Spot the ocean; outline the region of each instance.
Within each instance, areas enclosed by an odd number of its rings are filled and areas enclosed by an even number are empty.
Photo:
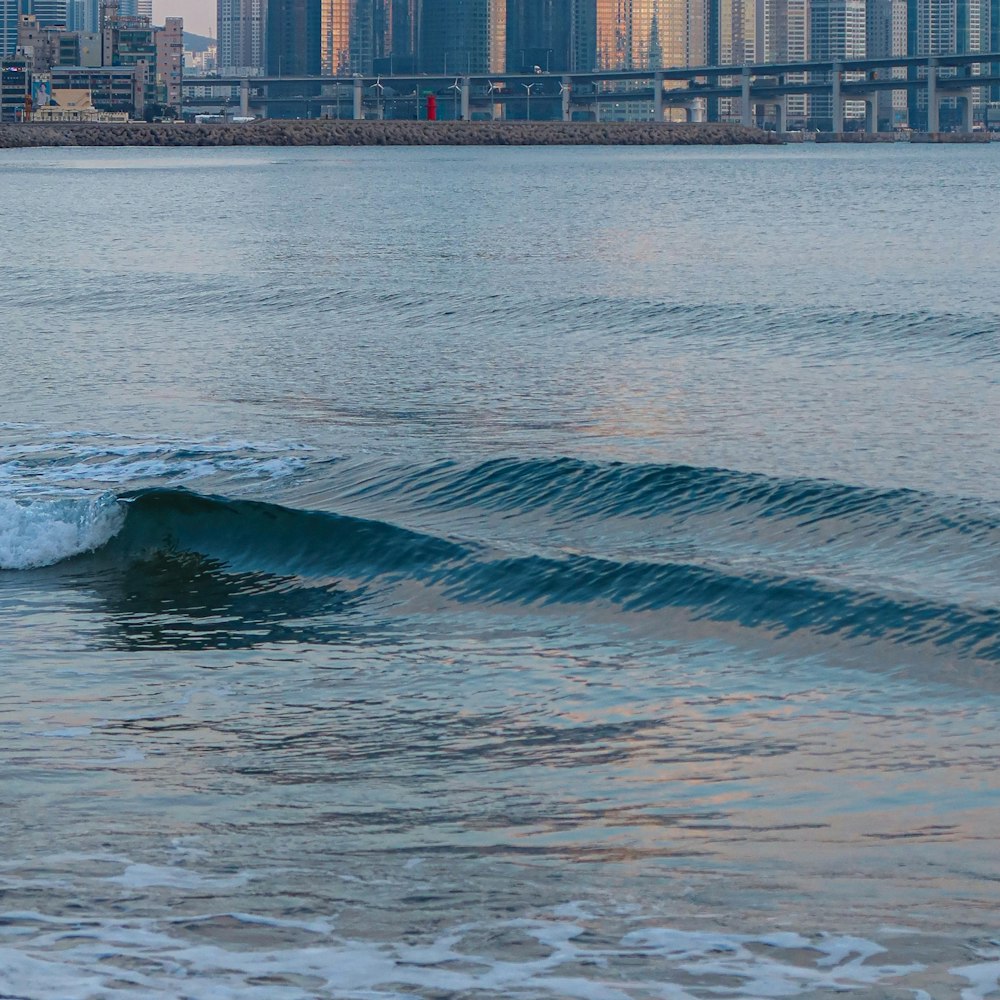
[[[857,996],[879,1000],[983,1000],[1000,995],[997,734],[1000,724],[1000,145],[680,148],[37,149],[0,151],[0,996],[32,1000],[489,998],[619,1000]]]

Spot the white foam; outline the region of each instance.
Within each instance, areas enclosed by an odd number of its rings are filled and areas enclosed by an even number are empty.
[[[131,888],[147,888],[156,886],[186,889],[212,889],[233,888],[245,885],[249,878],[247,872],[227,877],[209,877],[184,868],[158,866],[136,863],[128,866],[121,875],[113,877],[108,881],[117,882]]]
[[[76,432],[50,434],[47,442],[0,442],[0,495],[24,496],[58,487],[60,493],[78,493],[81,484],[106,486],[167,484],[189,484],[197,480],[222,475],[248,481],[279,480],[300,472],[305,466],[311,446],[294,443],[212,439],[182,442]]]
[[[953,968],[949,970],[951,974],[961,977],[969,982],[970,986],[961,990],[960,994],[961,1000],[984,1000],[988,998],[995,997],[1000,989],[1000,961],[995,958],[977,964]]]
[[[875,943],[848,936],[807,937],[793,933],[738,935],[649,927],[597,944],[586,923],[561,918],[553,910],[547,917],[458,924],[423,942],[353,940],[337,935],[330,919],[294,920],[239,912],[219,913],[161,921],[110,917],[81,924],[37,914],[5,914],[0,929],[0,992],[46,1000],[73,995],[78,1000],[131,1000],[159,994],[195,997],[300,1000],[317,995],[377,1000],[435,993],[529,997],[533,1000],[632,1000],[655,996],[665,1000],[691,1000],[708,995],[753,1000],[782,997],[811,997],[893,985],[893,979],[920,971],[922,966],[869,965],[864,959],[884,950]],[[212,927],[222,918],[250,925],[274,926],[307,935],[285,946],[257,947],[212,941]],[[500,955],[475,943],[499,940],[512,934],[539,942],[529,958]],[[996,983],[994,967],[978,966],[954,971],[974,984],[963,1000],[981,1000]],[[159,880],[165,870],[132,864],[127,872],[155,871]],[[559,911],[588,909],[582,904],[570,904]],[[918,998],[919,988],[905,986]]]
[[[53,565],[66,559],[101,547],[120,531],[125,521],[125,511],[112,494],[89,498],[65,497],[54,499],[16,499],[0,496],[0,570],[36,568]]]

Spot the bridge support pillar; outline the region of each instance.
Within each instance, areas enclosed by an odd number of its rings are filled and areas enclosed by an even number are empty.
[[[240,85],[240,113],[243,118],[249,117],[250,96],[249,79],[243,78]]]
[[[463,121],[471,121],[471,103],[470,99],[471,93],[471,80],[467,77],[461,79],[461,93],[460,97],[461,103],[461,117]]]
[[[663,91],[664,85],[663,74],[659,72],[655,72],[653,78],[654,106],[654,120],[658,123],[662,123],[664,119],[664,96]]]
[[[753,125],[753,106],[751,102],[751,79],[748,67],[744,67],[741,73],[741,123],[748,127]]]
[[[958,96],[958,101],[961,112],[961,131],[966,134],[972,134],[974,123],[973,119],[974,109],[974,92],[971,90],[962,91]]]
[[[568,122],[572,120],[572,110],[571,106],[572,92],[572,82],[570,76],[563,76],[561,80],[561,113],[563,122]]]
[[[842,73],[842,63],[836,62],[832,66],[831,83],[832,115],[832,132],[837,133],[842,133],[844,129],[844,108],[841,91]]]
[[[786,98],[782,97],[775,102],[775,127],[778,134],[787,132]]]
[[[363,79],[360,75],[356,75],[353,81],[353,120],[362,120],[364,116],[363,113]]]
[[[864,95],[865,107],[865,131],[868,133],[878,133],[878,93]]]
[[[939,117],[939,104],[937,83],[938,79],[938,60],[933,57],[928,59],[927,80],[927,131],[934,134],[940,130]]]

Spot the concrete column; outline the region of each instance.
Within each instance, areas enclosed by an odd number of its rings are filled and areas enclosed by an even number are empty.
[[[353,92],[353,120],[363,120],[363,78],[360,76],[355,76],[353,81],[354,85]]]
[[[934,134],[940,130],[939,121],[939,105],[937,84],[938,62],[937,58],[931,57],[928,61],[927,86],[927,131]]]
[[[470,98],[471,84],[470,79],[467,77],[461,79],[461,92],[460,96],[461,102],[461,117],[463,121],[471,121],[471,109]]]
[[[240,113],[242,117],[249,117],[250,94],[249,81],[247,78],[241,79],[240,90]]]
[[[663,90],[664,82],[662,73],[656,72],[653,77],[654,99],[654,120],[659,123],[662,123],[664,119],[664,111]]]
[[[786,113],[786,97],[781,97],[775,103],[775,115],[776,131],[779,133],[785,133],[787,130]]]
[[[572,121],[571,98],[571,78],[568,76],[563,76],[561,80],[561,103],[562,121],[567,122]]]
[[[753,126],[753,106],[751,103],[751,90],[750,86],[751,80],[748,67],[744,67],[741,73],[741,123],[745,126]]]
[[[962,112],[961,123],[961,131],[966,134],[971,134],[973,130],[974,97],[974,93],[971,89],[960,93],[959,99]]]
[[[872,94],[865,97],[865,131],[868,133],[877,133],[878,129],[878,99],[877,94]]]
[[[841,92],[842,63],[834,62],[832,70],[831,81],[832,115],[832,130],[835,134],[844,132],[843,103]]]

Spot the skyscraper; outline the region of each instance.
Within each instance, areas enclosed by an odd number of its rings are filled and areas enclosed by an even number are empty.
[[[119,11],[122,16],[129,17],[145,17],[152,21],[152,0],[119,0]]]
[[[503,72],[506,65],[506,0],[423,0],[419,28],[419,68],[421,72],[453,74]]]
[[[903,56],[907,54],[907,21],[906,0],[867,0],[866,25],[866,55],[870,57]],[[877,100],[879,121],[887,125],[902,124],[906,122],[907,96],[906,89],[895,91],[880,91]],[[906,71],[903,67],[890,70],[878,70],[878,77],[906,79]]]
[[[217,0],[218,32],[218,65],[220,73],[238,75],[258,75],[263,72],[265,63],[266,0]]]
[[[268,75],[278,76],[295,75],[319,75],[322,70],[322,0],[268,0],[267,11],[267,47],[266,68]]]
[[[67,9],[68,30],[79,32],[95,32],[99,30],[100,24],[100,13],[99,0],[68,0]]]
[[[18,24],[20,14],[27,13],[27,0],[0,0],[0,58],[12,56],[17,46]]]
[[[574,8],[578,5],[572,0],[507,0],[507,72],[530,71],[536,66],[546,71],[561,71],[573,68]]]
[[[390,0],[322,0],[322,63],[325,71],[337,75],[349,75],[355,73],[371,74],[376,61],[387,57],[391,51],[392,12]]]
[[[992,0],[908,0],[908,42],[910,55],[933,55],[951,52],[971,52],[988,50],[993,39],[992,18],[996,5]],[[926,92],[921,88],[917,91],[918,125],[925,128],[927,122]],[[942,118],[954,117],[956,110],[955,99],[950,99],[942,103]],[[975,103],[983,101],[983,88],[977,88]],[[954,75],[956,70],[942,70],[940,75]],[[911,117],[915,109],[910,107]]]
[[[592,0],[595,4],[595,69],[644,69],[703,64],[706,59],[708,47],[708,10],[706,0]]]
[[[27,12],[35,15],[40,27],[67,26],[68,22],[67,13],[67,0],[29,0]]]
[[[816,60],[829,60],[863,58],[866,54],[866,42],[867,36],[865,0],[809,0],[809,26],[810,58]],[[832,124],[832,103],[828,96],[814,96],[811,101],[811,116],[827,128]],[[859,118],[864,116],[864,102],[845,102],[844,111],[845,118]],[[828,79],[830,74],[823,74],[823,79]]]

